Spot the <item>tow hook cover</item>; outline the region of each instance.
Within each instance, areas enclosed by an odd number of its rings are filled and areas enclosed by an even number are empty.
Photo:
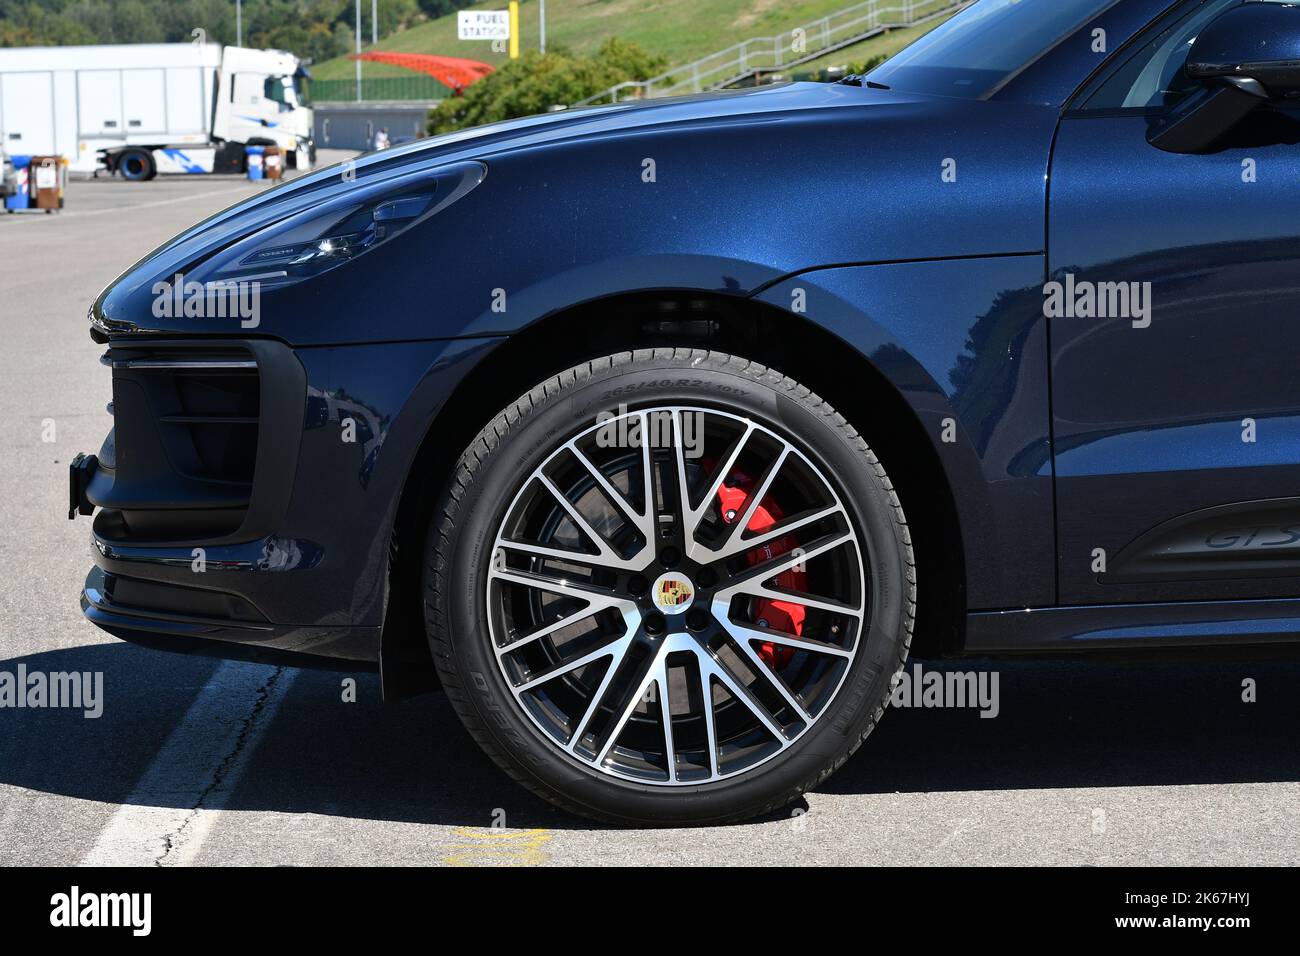
[[[85,489],[98,463],[97,456],[78,453],[69,464],[69,505],[68,518],[74,521],[78,514],[87,516],[93,514],[95,506],[86,498]]]

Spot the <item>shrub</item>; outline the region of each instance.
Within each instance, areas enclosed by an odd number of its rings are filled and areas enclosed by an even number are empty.
[[[566,106],[628,80],[645,80],[662,71],[667,63],[663,57],[649,53],[632,42],[610,38],[590,57],[575,56],[563,50],[553,50],[543,54],[531,51],[499,68],[492,74],[468,87],[462,96],[445,100],[429,113],[428,132],[435,134],[545,112],[555,106]]]

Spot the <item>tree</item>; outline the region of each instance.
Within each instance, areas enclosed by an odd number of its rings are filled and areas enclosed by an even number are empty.
[[[114,42],[152,43],[163,42],[167,39],[155,10],[151,11],[143,0],[122,0],[114,6],[112,13],[112,35]]]
[[[0,45],[11,46],[167,42],[190,42],[195,30],[202,30],[209,43],[235,44],[235,7],[231,0],[0,0]],[[347,52],[352,46],[354,7],[352,0],[243,0],[243,42],[249,46],[285,49],[301,57],[321,61]],[[424,16],[418,0],[383,0],[379,8],[381,37],[406,28]],[[369,39],[371,4],[363,3],[363,35]]]
[[[517,117],[543,113],[556,106],[566,106],[628,80],[646,80],[665,67],[665,58],[646,51],[630,41],[610,38],[591,57],[578,57],[562,50],[553,50],[543,54],[531,51],[499,68],[495,72],[467,88],[463,96],[444,100],[430,114],[428,129],[432,135]]]
[[[418,0],[420,9],[431,18],[438,18],[469,6],[476,0]]]

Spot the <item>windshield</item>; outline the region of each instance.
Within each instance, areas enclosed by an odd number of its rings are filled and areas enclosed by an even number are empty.
[[[975,99],[988,95],[1066,36],[1112,5],[1117,0],[979,0],[869,73],[868,79],[895,89]]]

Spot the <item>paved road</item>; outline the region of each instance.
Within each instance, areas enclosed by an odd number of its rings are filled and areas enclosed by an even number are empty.
[[[82,620],[76,599],[89,562],[87,521],[66,521],[66,463],[77,450],[95,451],[106,430],[110,383],[84,325],[87,304],[120,270],[178,229],[260,188],[232,179],[195,178],[151,183],[74,182],[65,212],[54,216],[0,216],[0,316],[4,345],[0,410],[0,672],[102,672],[104,714],[92,720],[73,710],[0,709],[0,864],[72,864],[84,861],[153,864],[587,863],[1198,864],[1300,863],[1300,663],[1116,665],[1001,663],[999,669],[1000,714],[984,720],[973,710],[896,710],[849,764],[791,815],[694,832],[608,830],[558,812],[520,791],[479,754],[440,695],[382,707],[375,678],[356,674],[357,701],[343,702],[346,675],[226,663],[151,652],[114,641]],[[1256,681],[1258,703],[1242,702],[1242,681]]]

